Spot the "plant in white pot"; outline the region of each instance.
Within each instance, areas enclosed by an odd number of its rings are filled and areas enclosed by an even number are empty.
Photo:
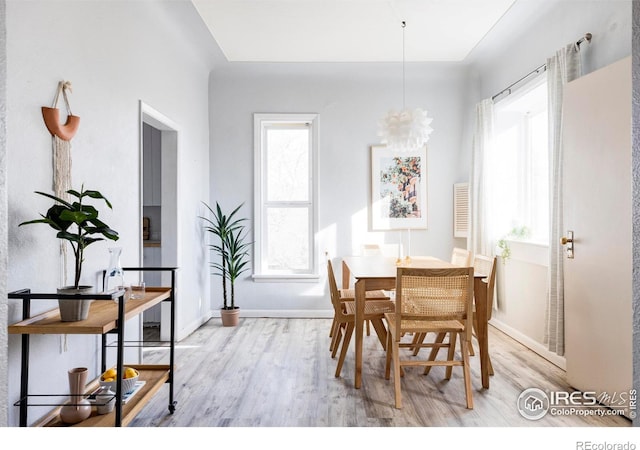
[[[239,318],[239,308],[235,304],[235,282],[241,274],[249,269],[249,250],[252,243],[247,241],[248,233],[244,224],[247,218],[236,218],[237,213],[243,205],[242,203],[226,216],[217,202],[215,210],[203,202],[213,218],[199,217],[206,222],[205,230],[217,238],[217,243],[209,243],[209,248],[219,257],[219,261],[211,262],[210,266],[214,269],[214,274],[221,276],[223,292],[223,305],[221,309],[221,317],[223,326],[237,326]],[[229,280],[230,292],[226,288]]]
[[[111,204],[98,190],[84,190],[84,185],[80,191],[72,190],[66,191],[70,196],[77,197],[77,201],[69,202],[51,194],[35,191],[38,194],[49,198],[57,202],[39,219],[23,222],[19,226],[30,224],[41,223],[47,224],[57,232],[56,238],[70,242],[74,255],[74,285],[58,288],[58,293],[71,294],[84,294],[92,292],[93,286],[80,285],[85,249],[95,242],[107,239],[115,241],[119,239],[118,233],[112,229],[98,218],[99,212],[94,206],[83,203],[87,198],[99,200],[103,200],[109,208],[113,208]],[[59,299],[60,312],[62,321],[74,321],[86,319],[91,301],[65,300]]]

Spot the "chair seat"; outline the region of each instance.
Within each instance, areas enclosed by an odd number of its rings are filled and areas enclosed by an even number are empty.
[[[395,311],[395,303],[390,300],[373,300],[365,302],[365,320],[367,320],[370,316],[374,317],[378,317],[385,314]],[[348,302],[344,302],[345,310],[346,314],[355,316],[355,302],[351,301],[346,301]]]
[[[372,291],[366,291],[366,299],[379,300],[390,300],[390,297],[382,290],[376,290]],[[343,289],[339,289],[340,298],[342,302],[343,301],[355,300],[355,289],[347,288]]]
[[[402,329],[407,332],[421,333],[436,332],[457,332],[464,331],[464,326],[459,320],[445,320],[439,321],[431,320],[427,321],[415,320],[402,320]],[[385,317],[387,321],[389,329],[395,334],[395,313],[386,313]]]

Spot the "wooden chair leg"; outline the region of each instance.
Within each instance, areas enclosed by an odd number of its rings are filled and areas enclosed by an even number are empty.
[[[392,347],[393,349],[392,340],[392,336],[391,332],[387,332],[386,356],[385,367],[385,379],[388,380],[390,379],[390,374],[392,354]]]
[[[446,333],[438,333],[434,342],[434,344],[436,344],[432,349],[429,356],[428,360],[430,361],[434,361],[440,349],[440,348],[437,344],[442,344]],[[426,366],[424,370],[424,375],[428,375],[430,371],[431,367],[432,366]]]
[[[342,333],[344,326],[343,324],[339,324],[336,328],[334,332],[334,336],[332,338],[331,349],[330,347],[332,354],[332,358],[336,358],[335,357],[337,353],[342,339],[343,333]]]
[[[448,356],[448,361],[453,361],[455,356],[455,348],[456,340],[458,333],[454,332],[449,333]],[[450,380],[451,378],[453,366],[447,366],[446,369],[445,379]],[[460,340],[465,340],[465,338],[461,336]]]
[[[387,331],[382,320],[383,319],[376,319],[370,321],[372,324],[380,342],[385,351],[387,347]]]
[[[401,391],[401,369],[399,355],[399,347],[398,342],[394,339],[392,342],[392,357],[394,368],[394,380],[395,402],[395,406],[398,410],[402,408]]]
[[[336,340],[336,333],[337,333],[340,326],[336,320],[334,318],[329,336],[330,336],[331,340],[330,347],[329,351],[333,351]]]
[[[468,347],[467,341],[464,336],[460,332],[460,350],[462,354],[463,368],[466,398],[467,408],[469,409],[473,409],[472,387],[471,383],[471,379],[469,365],[469,360]]]
[[[475,312],[474,314],[473,323],[473,327],[471,335],[469,338],[468,343],[469,352],[470,356],[475,356],[474,347],[473,349],[472,340],[474,335],[477,335],[476,331],[477,329],[477,319],[475,316]]]
[[[369,336],[370,336],[370,322],[372,321],[368,320],[366,322],[366,335]]]
[[[336,368],[335,377],[339,377],[341,372],[341,371],[346,355],[354,329],[355,324],[351,322],[347,324],[347,325],[344,337],[342,342],[342,346],[338,363]]]
[[[426,333],[416,333],[414,336],[412,343],[414,345],[413,350],[413,356],[417,356],[421,348],[419,345],[423,343],[426,336]]]
[[[488,361],[489,375],[492,376],[494,375],[494,370],[492,366],[491,359],[492,358],[488,357]],[[473,332],[474,330],[473,337],[477,337],[477,331],[476,333],[477,325],[477,318],[476,320],[474,316],[473,327]],[[469,344],[469,352],[471,356],[474,356],[474,351],[471,342]]]

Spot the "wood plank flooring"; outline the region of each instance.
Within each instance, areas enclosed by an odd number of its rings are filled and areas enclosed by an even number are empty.
[[[327,319],[294,319],[242,318],[238,327],[222,327],[219,319],[212,319],[177,345],[175,395],[177,407],[173,415],[168,414],[168,385],[164,387],[129,426],[136,427],[460,427],[630,427],[632,422],[623,417],[607,416],[548,415],[537,421],[527,420],[520,415],[516,407],[517,398],[524,389],[534,386],[543,390],[572,390],[565,381],[563,371],[490,326],[490,345],[495,372],[488,390],[481,387],[478,356],[471,357],[473,385],[474,410],[466,409],[461,368],[455,368],[450,381],[444,380],[444,368],[435,368],[425,377],[419,368],[409,368],[403,380],[403,410],[394,409],[393,381],[384,379],[385,354],[375,334],[365,337],[363,383],[362,389],[353,389],[354,359],[353,341],[340,378],[333,377],[337,360],[330,357],[328,333],[331,321]],[[145,363],[168,362],[168,350],[161,348],[146,348]]]

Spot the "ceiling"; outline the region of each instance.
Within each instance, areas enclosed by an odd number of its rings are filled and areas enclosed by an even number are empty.
[[[403,36],[405,42],[404,49],[406,61],[436,61],[443,62],[462,61],[516,1],[514,0],[191,0],[227,59],[234,62],[397,62],[403,59]],[[402,21],[407,24],[403,30]]]

